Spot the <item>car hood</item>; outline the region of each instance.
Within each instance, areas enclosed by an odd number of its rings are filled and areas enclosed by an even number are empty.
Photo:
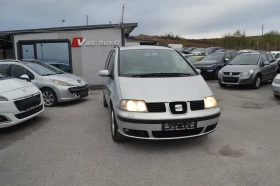
[[[14,78],[8,78],[6,79],[0,80],[0,94],[3,93],[12,91],[18,89],[30,87],[34,86],[33,84],[28,82],[25,80],[18,79]]]
[[[121,93],[121,99],[128,99],[143,100],[147,102],[162,102],[183,101],[187,101],[202,100],[208,96],[212,96],[213,94],[203,78],[199,75],[195,76],[185,77],[151,78],[137,78],[123,77],[119,77],[119,81]]]
[[[79,76],[74,75],[69,73],[64,73],[66,74],[59,74],[55,75],[45,76],[44,77],[51,80],[57,80],[73,84],[74,85],[80,86],[82,85],[86,85],[87,83],[85,79]]]
[[[220,62],[218,61],[212,60],[214,61],[199,61],[194,64],[194,66],[204,66],[218,63]]]
[[[258,69],[258,66],[256,65],[228,65],[222,68],[223,73],[224,72],[246,72],[250,70],[254,70]]]

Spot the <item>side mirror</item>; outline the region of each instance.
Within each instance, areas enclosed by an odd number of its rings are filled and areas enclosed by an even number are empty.
[[[24,74],[21,76],[20,75],[20,79],[26,80],[26,81],[30,82],[30,79],[28,75]]]
[[[268,61],[266,61],[262,64],[265,66],[271,65],[270,64],[270,62]]]
[[[109,77],[110,75],[108,70],[100,70],[99,72],[99,76],[104,77]]]
[[[196,71],[200,74],[201,74],[201,70],[200,69],[196,69]]]

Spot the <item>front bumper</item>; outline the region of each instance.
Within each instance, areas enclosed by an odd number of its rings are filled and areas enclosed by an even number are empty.
[[[4,128],[16,125],[23,122],[28,120],[38,115],[44,111],[44,106],[43,104],[39,105],[39,106],[28,111],[23,112],[19,112],[16,108],[12,106],[11,108],[15,108],[10,111],[12,112],[6,113],[8,112],[1,113],[0,111],[0,115],[2,118],[2,123],[0,119],[0,128]]]
[[[280,96],[280,84],[272,83],[272,89],[274,94]]]
[[[199,67],[195,67],[196,69],[200,69],[201,70],[201,74],[200,72],[201,76],[206,77],[213,76],[215,74],[215,70],[212,68]]]
[[[61,86],[57,86],[55,91],[56,91],[57,96],[58,100],[58,102],[63,102],[77,100],[88,96],[89,90],[89,85],[84,85],[86,86],[82,86],[78,87],[79,86],[71,87]]]
[[[117,120],[118,128],[119,132],[126,137],[142,139],[159,140],[175,139],[188,138],[200,136],[205,135],[214,131],[215,131],[217,125],[220,117],[220,108],[214,108],[212,109],[208,109],[197,111],[193,111],[189,113],[179,116],[166,116],[169,114],[155,113],[137,113],[134,116],[132,113],[122,112],[117,113],[116,122]],[[162,124],[165,122],[183,122],[186,121],[197,122],[197,127],[196,129],[180,131],[162,131]]]
[[[222,84],[229,85],[248,85],[253,83],[253,76],[248,76],[232,75],[221,75],[223,76],[218,76],[218,82]]]

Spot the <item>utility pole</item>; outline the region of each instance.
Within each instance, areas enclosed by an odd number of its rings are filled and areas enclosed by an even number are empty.
[[[62,28],[63,26],[63,22],[64,24],[65,20],[64,18],[62,21]]]
[[[264,26],[263,24],[262,27],[262,35],[263,37]]]
[[[119,26],[123,27],[124,19],[124,9],[125,5],[123,3],[122,10],[121,23],[120,22],[121,25]]]
[[[88,15],[86,13],[86,23],[88,27]]]

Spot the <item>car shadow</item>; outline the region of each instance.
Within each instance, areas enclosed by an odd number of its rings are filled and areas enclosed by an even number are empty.
[[[240,86],[234,85],[228,85],[230,86],[220,87],[220,89],[230,90],[229,91],[233,90],[231,91],[238,90],[258,90],[256,89],[255,89],[248,85],[238,85]],[[271,86],[271,82],[265,82],[263,83],[262,83],[259,89],[268,88],[266,87]],[[219,86],[218,84],[217,82],[217,86]]]
[[[55,107],[63,107],[72,106],[84,103],[84,102],[88,101],[88,98],[82,98],[84,99],[75,100],[67,102],[64,102],[58,103],[59,104]]]
[[[17,125],[5,128],[0,129],[0,150],[5,148],[13,144],[15,142],[24,139],[25,137],[30,135],[41,128],[47,120],[49,120],[50,119],[44,116],[45,115],[41,115],[24,122]]]
[[[181,150],[183,151],[186,149],[194,149],[198,147],[205,146],[206,146],[213,142],[213,138],[209,135],[204,135],[206,136],[202,136],[193,138],[182,139],[170,140],[146,140],[130,139],[121,145],[128,147],[133,150],[138,151],[157,152],[171,151],[173,152],[177,150]]]

